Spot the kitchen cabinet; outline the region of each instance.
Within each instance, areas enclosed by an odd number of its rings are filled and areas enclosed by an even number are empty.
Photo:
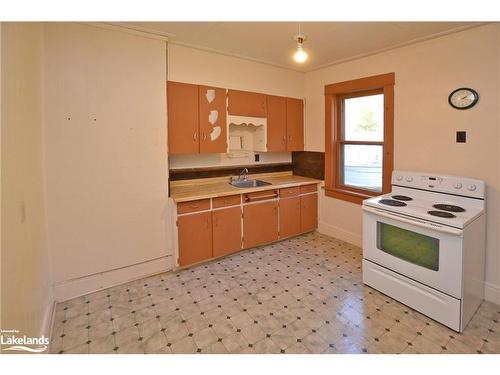
[[[226,96],[226,90],[221,88],[204,86],[168,81],[167,86],[168,135],[169,154],[225,153],[227,149]]]
[[[169,154],[193,154],[199,152],[199,105],[198,101],[199,93],[198,85],[168,81],[167,84],[167,99],[168,121],[168,148]]]
[[[301,202],[300,215],[300,232],[306,232],[311,231],[317,228],[318,224],[318,194],[316,193],[314,194],[307,194],[300,197]]]
[[[200,134],[199,153],[223,153],[227,152],[227,135],[226,112],[226,89],[204,86],[199,86],[199,128]]]
[[[212,212],[208,211],[203,212],[179,216],[177,220],[178,228],[179,262],[180,267],[192,264],[212,258],[213,254],[212,247]]]
[[[243,249],[268,244],[283,238],[289,237],[312,231],[317,228],[318,202],[317,183],[303,185],[252,191],[246,193],[185,201],[176,203],[177,218],[179,266],[183,267],[206,260],[227,255]]]
[[[287,141],[286,142],[287,126],[286,97],[273,96],[267,95],[267,151],[274,152],[282,152],[286,151]]]
[[[290,198],[280,199],[279,206],[279,225],[280,229],[279,232],[280,238],[288,237],[300,234],[301,230],[301,197],[297,197]]]
[[[213,235],[213,257],[217,257],[226,255],[240,250],[242,246],[241,223],[241,206],[236,206],[234,207],[221,209],[212,211]]]
[[[255,117],[267,117],[267,103],[265,94],[245,91],[235,90],[230,89],[228,92],[228,114],[231,115]]]
[[[299,99],[291,98],[286,98],[286,120],[287,138],[286,151],[302,151],[304,148],[304,104],[303,100]]]
[[[257,203],[249,204],[243,206],[243,247],[248,248],[272,242],[278,240],[279,236],[278,231],[278,204],[276,200]]]

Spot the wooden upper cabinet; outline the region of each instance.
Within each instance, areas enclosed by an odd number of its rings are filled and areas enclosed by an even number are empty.
[[[200,140],[200,153],[227,153],[227,135],[226,112],[226,89],[206,86],[199,86],[199,118]]]
[[[278,239],[278,202],[274,200],[272,201],[244,205],[243,212],[244,213],[243,224],[244,239],[243,242],[244,248],[248,248],[272,242]]]
[[[287,142],[286,151],[304,151],[304,104],[303,100],[299,99],[291,98],[286,98],[286,104]]]
[[[229,115],[234,115],[256,117],[267,117],[267,110],[266,95],[264,94],[230,89],[228,92],[228,111]]]
[[[318,224],[318,194],[308,194],[300,197],[301,201],[301,213],[300,211],[301,232],[306,232],[311,231],[317,228]]]
[[[208,211],[200,213],[178,216],[178,231],[179,253],[179,265],[184,266],[196,263],[208,259],[212,258],[212,213]]]
[[[267,151],[274,152],[281,152],[286,151],[287,115],[287,100],[285,97],[273,96],[267,95]]]
[[[212,211],[213,231],[213,256],[216,257],[222,256],[241,250],[242,245],[241,222],[241,206],[234,207],[217,210]]]
[[[280,238],[284,238],[299,234],[301,231],[301,198],[297,196],[292,198],[280,199],[279,204],[279,210]]]
[[[169,81],[167,84],[167,100],[168,122],[168,138],[169,154],[191,154],[199,152],[199,122],[198,99],[199,95],[198,85],[174,82]]]

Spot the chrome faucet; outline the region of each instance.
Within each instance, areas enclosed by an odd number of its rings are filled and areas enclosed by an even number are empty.
[[[248,175],[247,175],[249,172],[247,168],[244,168],[240,173],[238,179],[240,182],[242,179],[242,175],[243,177],[243,181],[247,181],[248,179]]]

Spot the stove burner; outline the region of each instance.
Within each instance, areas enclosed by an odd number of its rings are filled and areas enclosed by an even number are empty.
[[[380,202],[379,203],[386,205],[393,206],[406,206],[407,204],[401,201],[390,199],[382,199],[378,201]]]
[[[393,196],[392,197],[392,198],[400,201],[409,201],[413,200],[412,198],[407,196],[401,195],[395,195]]]
[[[427,211],[427,213],[433,216],[435,216],[443,218],[454,218],[457,217],[453,214],[448,212],[440,211]]]
[[[451,212],[463,212],[466,210],[463,208],[458,206],[446,204],[436,204],[432,206],[439,210],[441,210]]]

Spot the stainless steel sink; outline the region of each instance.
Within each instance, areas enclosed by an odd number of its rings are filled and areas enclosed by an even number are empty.
[[[229,184],[236,187],[241,188],[246,188],[263,186],[272,185],[271,183],[260,180],[234,180],[229,183]]]

